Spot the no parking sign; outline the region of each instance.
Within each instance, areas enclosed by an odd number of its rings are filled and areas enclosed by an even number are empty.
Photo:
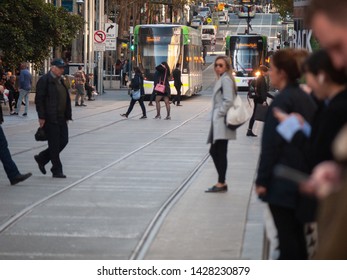
[[[105,44],[106,37],[106,33],[104,31],[100,30],[96,30],[94,33],[94,51],[105,51],[106,43]]]
[[[106,39],[106,33],[104,31],[100,30],[96,30],[94,33],[94,43],[104,43]]]

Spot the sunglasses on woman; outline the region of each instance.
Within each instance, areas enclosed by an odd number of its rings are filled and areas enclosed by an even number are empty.
[[[226,66],[224,64],[216,63],[215,63],[214,67],[218,67],[222,68]]]

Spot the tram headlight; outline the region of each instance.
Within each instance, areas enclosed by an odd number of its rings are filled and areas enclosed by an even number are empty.
[[[256,77],[259,77],[261,73],[259,72],[261,71],[256,71],[255,74]]]

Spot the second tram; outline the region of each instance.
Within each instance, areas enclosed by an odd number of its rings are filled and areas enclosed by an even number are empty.
[[[202,90],[202,58],[201,53],[202,47],[200,31],[190,27],[182,25],[168,24],[147,24],[145,25],[137,25],[134,30],[134,54],[132,58],[134,66],[138,66],[144,75],[144,86],[146,94],[151,94],[153,90],[155,67],[166,60],[172,72],[178,62],[181,66],[181,79],[183,84],[181,90],[182,95],[190,96]],[[172,80],[170,80],[171,95],[177,94]]]
[[[260,35],[233,35],[226,37],[226,55],[230,57],[235,76],[236,83],[238,87],[248,87],[249,80],[253,79],[259,75],[258,69],[261,64],[266,65],[268,57],[267,50],[267,37]]]

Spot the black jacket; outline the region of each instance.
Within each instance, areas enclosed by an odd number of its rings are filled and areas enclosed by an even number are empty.
[[[145,94],[144,89],[143,82],[143,78],[141,74],[137,73],[135,73],[135,75],[131,82],[131,89],[135,90],[135,91],[139,89],[141,90],[141,95],[144,95]]]
[[[266,101],[267,100],[268,90],[268,89],[265,77],[262,75],[258,77],[256,81],[256,95],[254,99],[255,102],[258,103],[262,103]]]
[[[321,102],[315,115],[312,124],[312,129],[310,137],[308,138],[300,131],[296,133],[296,134],[292,141],[306,153],[306,157],[310,165],[310,171],[318,164],[324,161],[333,160],[332,145],[333,141],[341,129],[347,122],[347,88],[345,90],[339,93],[327,103]]]
[[[58,123],[58,95],[59,93],[57,89],[53,78],[50,72],[42,76],[38,81],[36,87],[36,93],[35,100],[36,108],[38,115],[39,119],[44,119],[49,122]],[[67,88],[62,79],[62,82],[66,91],[66,101],[65,120],[72,120],[72,116],[71,103],[70,96]]]
[[[180,87],[182,86],[181,75],[181,70],[177,68],[175,68],[172,73],[174,81],[174,86],[176,87]]]
[[[307,120],[311,123],[316,109],[316,105],[312,98],[304,92],[296,85],[289,85],[279,93],[269,107],[264,126],[261,151],[259,162],[258,172],[256,180],[256,185],[261,185],[267,188],[267,193],[263,200],[276,205],[292,208],[296,208],[299,203],[299,193],[297,184],[280,178],[274,177],[273,171],[276,164],[282,164],[307,173],[309,167],[304,154],[299,147],[292,143],[288,143],[277,133],[276,128],[279,123],[273,115],[272,110],[275,106],[288,113],[296,112],[301,114]]]
[[[169,82],[170,72],[166,70],[166,68],[161,64],[157,66],[156,65],[156,70],[157,70],[159,74],[158,81],[159,82],[163,83],[164,81],[165,89],[165,93],[170,95],[171,93],[170,85]]]
[[[17,91],[18,92],[15,88],[13,84],[9,81],[11,80],[7,80],[4,86],[5,86],[5,88],[9,90],[9,96],[12,96],[12,99]]]

